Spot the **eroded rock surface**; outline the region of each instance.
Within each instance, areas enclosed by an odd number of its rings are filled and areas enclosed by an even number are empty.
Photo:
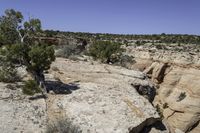
[[[46,131],[46,105],[44,99],[40,99],[32,101],[25,97],[19,89],[19,88],[14,85],[12,85],[4,84],[0,82],[0,132],[3,133],[17,133],[21,132],[26,133],[41,133]]]
[[[162,45],[164,44],[158,44],[154,45],[150,44],[146,44],[141,46],[127,46],[127,54],[133,56],[136,61],[136,63],[132,65],[132,69],[138,69],[145,72],[150,79],[158,85],[157,95],[154,101],[154,105],[159,104],[163,114],[172,132],[183,132],[200,133],[200,123],[199,125],[200,117],[200,57],[200,53],[198,52],[200,49],[199,45],[187,44],[182,45],[174,44]],[[159,48],[156,46],[159,45]]]
[[[78,126],[84,133],[126,133],[130,132],[137,133],[141,131],[144,127],[152,124],[156,122],[159,118],[159,117],[155,109],[149,102],[149,101],[140,95],[138,93],[133,87],[130,83],[139,83],[145,85],[152,84],[147,80],[145,79],[145,75],[141,72],[125,69],[125,68],[99,64],[95,62],[92,63],[79,61],[72,61],[58,58],[52,66],[52,70],[50,73],[63,82],[74,86],[78,86],[75,89],[71,88],[71,94],[65,95],[61,95],[53,100],[51,107],[57,108],[62,108],[63,111],[66,118],[71,120],[71,123]]]
[[[0,83],[0,108],[1,106],[0,115],[0,131],[4,133],[17,132],[31,133],[52,132],[70,132],[68,131],[87,133],[138,133],[144,130],[146,127],[151,125],[160,120],[160,117],[156,110],[148,100],[139,94],[132,84],[138,84],[142,86],[149,86],[148,91],[151,91],[152,84],[142,72],[127,69],[120,67],[102,64],[95,62],[73,61],[61,58],[57,58],[53,64],[49,73],[45,75],[47,81],[46,83],[49,90],[48,99],[44,100],[43,98],[39,97],[29,101],[28,97],[23,95],[19,86],[11,87],[6,84]],[[54,128],[59,126],[59,130]],[[160,129],[159,132],[163,132]]]
[[[183,131],[184,132],[192,131],[192,132],[196,133],[200,132],[199,122],[200,120],[200,71],[192,68],[186,69],[178,68],[176,67],[171,70],[165,77],[163,82],[160,86],[158,93],[157,101],[160,101],[162,105],[165,105],[163,113],[164,116],[170,124],[174,129],[177,128]],[[191,130],[194,129],[196,130]]]

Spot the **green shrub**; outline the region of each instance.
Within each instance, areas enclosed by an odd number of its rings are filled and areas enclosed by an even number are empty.
[[[163,119],[164,118],[163,114],[163,110],[161,109],[159,105],[156,105],[156,110],[158,113],[161,119]]]
[[[111,63],[109,62],[113,63],[119,61],[119,59],[123,51],[123,49],[121,47],[122,44],[121,43],[117,43],[108,41],[97,41],[92,44],[91,45],[89,48],[89,53],[88,51],[89,55],[90,55],[95,59],[100,59],[102,63],[103,62],[106,63]]]
[[[78,126],[73,125],[71,121],[67,119],[61,119],[59,120],[55,123],[53,124],[49,124],[47,127],[47,129],[46,133],[82,133],[82,132]]]
[[[0,69],[0,82],[10,83],[20,81],[20,78],[17,73],[16,69],[15,69],[11,67],[5,66],[1,66]]]
[[[70,56],[76,53],[76,46],[74,45],[66,45],[62,47],[58,49],[58,50],[55,55],[58,57],[68,58]]]
[[[165,109],[169,107],[168,103],[164,103],[163,105],[163,109]]]
[[[63,46],[57,47],[57,52],[54,54],[58,57],[69,58],[74,56],[72,55],[79,55],[84,52],[85,52],[85,46],[78,45],[76,44],[68,44]]]
[[[36,82],[37,81],[32,80],[28,80],[28,82],[27,80],[22,88],[23,93],[29,95],[35,95],[33,94],[38,93],[42,92],[41,89]]]
[[[137,41],[135,42],[136,46],[140,46],[143,45],[142,41]]]

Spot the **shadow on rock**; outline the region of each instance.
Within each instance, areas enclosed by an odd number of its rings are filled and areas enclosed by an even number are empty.
[[[35,100],[42,99],[46,99],[47,97],[41,94],[38,95],[29,97],[29,100]]]
[[[137,84],[131,84],[136,90],[138,93],[148,99],[150,103],[151,102],[152,103],[154,99],[156,94],[156,90],[154,86],[145,85]]]
[[[162,121],[158,121],[152,125],[146,127],[139,133],[147,133],[151,132],[151,131],[153,128],[158,131],[167,131],[167,129],[165,125],[164,125]]]
[[[63,83],[60,81],[46,81],[47,92],[52,91],[56,94],[71,94],[73,90],[74,91],[76,90],[79,89],[78,84],[72,83],[67,84]]]

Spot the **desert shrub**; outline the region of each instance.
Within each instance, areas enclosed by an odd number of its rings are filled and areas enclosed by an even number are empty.
[[[100,59],[102,63],[103,62],[106,63],[111,63],[109,62],[113,63],[119,61],[120,57],[123,51],[123,48],[122,50],[121,45],[123,44],[114,42],[106,41],[98,41],[94,42],[94,43],[90,45],[88,53],[90,55],[95,59]]]
[[[16,90],[17,89],[16,85],[12,84],[7,84],[6,87],[7,88],[11,90]]]
[[[74,126],[70,120],[66,119],[61,119],[59,120],[55,123],[54,124],[50,124],[47,126],[47,130],[46,133],[80,133],[82,132],[78,126]]]
[[[168,103],[164,103],[163,105],[163,109],[165,109],[169,107]]]
[[[74,55],[78,55],[84,52],[85,52],[85,46],[80,45],[76,44],[68,44],[63,46],[57,47],[57,52],[54,54],[58,57],[61,57],[68,58]]]
[[[156,49],[163,49],[163,45],[161,44],[157,44],[156,47]]]
[[[142,41],[137,41],[135,42],[136,46],[140,46],[143,45]]]
[[[0,69],[0,82],[10,83],[20,81],[20,78],[17,73],[17,70],[14,68],[6,66],[1,66]]]
[[[41,88],[40,88],[35,80],[28,80],[28,82],[27,80],[22,88],[23,93],[29,95],[34,95],[36,93],[40,93],[41,92]]]
[[[75,54],[76,48],[76,46],[74,45],[66,45],[62,47],[58,49],[58,50],[55,55],[58,57],[62,57],[67,58],[72,55]]]
[[[156,105],[156,110],[160,116],[162,120],[164,118],[163,114],[163,110],[161,109],[159,105]]]

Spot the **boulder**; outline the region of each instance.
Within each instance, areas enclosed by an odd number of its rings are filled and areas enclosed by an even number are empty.
[[[143,71],[145,73],[150,77],[151,77],[151,78],[153,82],[158,84],[162,82],[165,75],[165,70],[167,69],[168,65],[167,63],[157,62],[155,62],[150,65],[152,66],[150,66]]]

